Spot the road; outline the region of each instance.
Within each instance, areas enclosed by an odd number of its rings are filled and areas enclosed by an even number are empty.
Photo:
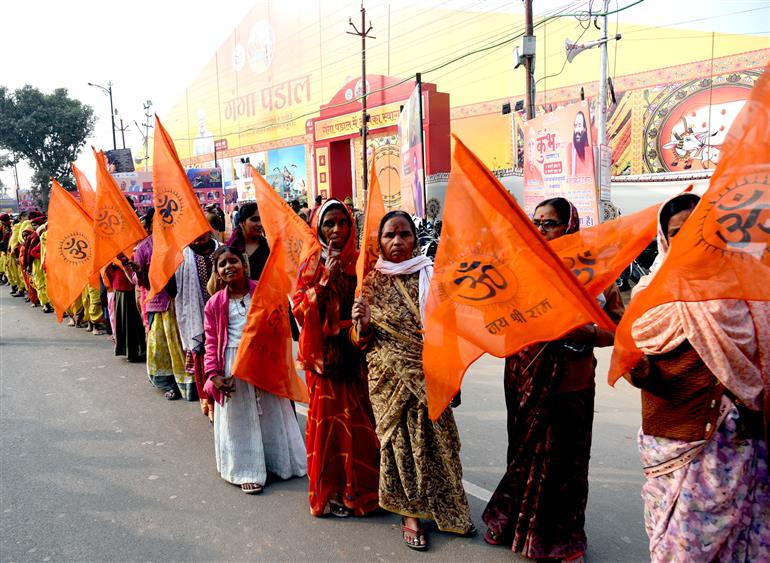
[[[468,540],[428,530],[431,550],[418,555],[400,544],[399,518],[385,513],[361,519],[312,518],[308,512],[306,479],[269,483],[264,494],[251,498],[220,479],[215,471],[212,429],[195,404],[167,401],[147,383],[144,367],[114,357],[110,340],[56,323],[55,318],[9,296],[5,286],[0,292],[0,561],[329,561],[420,560],[461,561],[524,561],[505,548],[487,546],[480,536]],[[601,350],[586,526],[589,542],[589,562],[640,562],[649,560],[640,499],[642,476],[634,439],[640,422],[638,393],[622,382],[613,390],[604,382],[609,354]],[[480,514],[503,472],[506,445],[504,400],[502,394],[502,360],[485,356],[470,369],[456,415],[462,438],[464,475],[475,522],[483,533]]]

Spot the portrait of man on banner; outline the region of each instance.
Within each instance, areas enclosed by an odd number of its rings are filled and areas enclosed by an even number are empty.
[[[594,173],[594,161],[592,148],[589,137],[590,131],[584,111],[578,111],[575,115],[573,129],[572,141],[569,144],[567,154],[567,177],[593,177]]]
[[[597,194],[588,102],[582,101],[539,116],[524,123],[524,207],[528,215],[532,213],[538,202],[555,197],[564,197],[573,203],[579,211],[581,227],[588,227],[598,224]]]

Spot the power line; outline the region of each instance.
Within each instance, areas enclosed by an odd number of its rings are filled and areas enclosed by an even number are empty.
[[[428,69],[422,72],[423,75],[435,72],[466,58],[493,50],[512,43],[523,36],[523,31],[509,37],[485,46],[469,51]],[[222,136],[237,135],[272,129],[283,125],[287,125],[301,119],[313,116],[319,113],[319,109],[316,108],[310,111],[290,118],[265,125],[256,126],[219,134]],[[565,14],[558,13],[542,17],[533,27],[539,28],[552,19],[568,16],[573,17],[585,17],[586,12],[577,12],[579,13]],[[391,85],[369,91],[364,96],[369,96],[399,86],[416,78],[416,72]],[[360,101],[363,96],[358,96],[349,101],[332,105],[326,105],[325,110],[343,106],[355,101]],[[607,14],[613,14],[627,9],[644,1],[645,0],[637,0],[615,11],[607,12]],[[179,137],[174,140],[185,141],[195,140],[195,138],[187,138]],[[595,16],[603,14],[592,14]]]

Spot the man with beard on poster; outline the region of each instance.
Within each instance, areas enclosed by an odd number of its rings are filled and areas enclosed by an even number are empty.
[[[572,142],[568,145],[567,162],[567,177],[578,177],[593,176],[594,172],[594,162],[592,149],[588,142],[588,136],[587,123],[585,115],[581,110],[575,116]]]

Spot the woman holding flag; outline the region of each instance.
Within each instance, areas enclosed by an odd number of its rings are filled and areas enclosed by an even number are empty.
[[[468,502],[462,483],[462,468],[459,455],[460,438],[451,409],[447,408],[434,423],[429,417],[422,363],[424,306],[433,269],[431,260],[416,253],[416,228],[410,216],[402,211],[390,211],[381,219],[378,237],[381,253],[374,269],[364,279],[362,297],[353,307],[352,318],[357,327],[351,336],[366,351],[369,373],[369,391],[381,446],[379,500],[381,508],[402,515],[403,542],[411,549],[424,550],[429,546],[419,518],[433,519],[440,530],[468,536],[475,533]]]
[[[488,527],[484,540],[493,545],[511,545],[513,551],[534,559],[582,560],[587,544],[584,524],[588,490],[588,476],[595,394],[595,367],[594,348],[613,345],[613,333],[591,324],[574,330],[559,340],[533,345],[506,359],[504,382],[508,433],[507,470],[481,517]],[[545,239],[549,241],[579,230],[578,210],[565,198],[553,198],[541,202],[534,211],[533,222]],[[614,283],[597,298],[613,322],[620,321],[624,308],[620,293]]]
[[[349,336],[356,283],[355,267],[358,256],[353,218],[349,209],[336,199],[328,199],[318,214],[317,236],[323,251],[319,257],[317,253],[300,267],[297,290],[293,300],[294,315],[302,325],[299,343],[299,361],[305,370],[310,398],[306,431],[306,442],[308,455],[309,499],[311,513],[315,516],[330,514],[338,517],[361,516],[378,509],[379,447],[366,381],[366,371],[362,352],[351,343]]]
[[[635,345],[646,355],[626,376],[632,384],[642,389],[642,422],[638,442],[647,480],[641,491],[645,506],[645,521],[652,561],[770,561],[770,485],[766,429],[761,410],[770,404],[763,388],[770,369],[770,305],[765,301],[714,299],[700,302],[675,301],[656,306],[634,321],[631,332]],[[665,202],[659,210],[658,250],[665,261],[671,243],[699,202],[699,196],[685,192]],[[644,277],[634,289],[634,298],[643,295],[657,273]]]
[[[144,304],[149,327],[146,350],[147,368],[148,377],[152,385],[164,392],[164,397],[168,400],[176,400],[183,398],[188,401],[196,401],[198,397],[194,377],[186,373],[185,358],[176,318],[174,299],[177,293],[176,279],[172,276],[165,287]],[[144,222],[149,234],[136,248],[131,262],[126,263],[125,267],[130,276],[132,282],[146,290],[150,289],[149,271],[153,251],[152,220],[155,210],[150,208]]]

